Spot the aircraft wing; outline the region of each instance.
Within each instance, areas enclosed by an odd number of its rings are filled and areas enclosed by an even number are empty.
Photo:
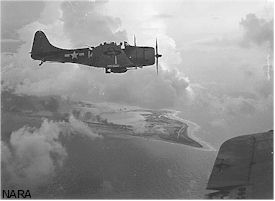
[[[129,67],[134,66],[133,64],[126,55],[124,51],[118,46],[114,44],[107,44],[99,46],[98,46],[94,48],[93,53],[92,62],[93,66],[108,68],[107,67],[113,68],[118,67]]]
[[[241,136],[230,139],[223,143],[218,153],[207,187],[208,190],[218,190],[218,192],[209,193],[208,198],[220,199],[225,198],[234,199],[238,198],[245,199],[273,199],[273,130],[267,131],[269,132],[247,135]]]

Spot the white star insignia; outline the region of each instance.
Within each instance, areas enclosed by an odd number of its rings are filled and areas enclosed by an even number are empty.
[[[73,60],[75,57],[77,60],[78,53],[75,52],[75,51],[71,54]]]

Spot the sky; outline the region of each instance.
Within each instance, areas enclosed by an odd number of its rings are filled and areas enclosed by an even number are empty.
[[[273,128],[273,1],[267,0],[241,0],[237,1],[221,0],[138,0],[94,0],[90,1],[1,1],[1,77],[4,85],[14,88],[17,93],[36,95],[58,95],[75,99],[83,99],[98,102],[110,102],[156,109],[173,109],[182,111],[183,117],[192,121],[201,126],[199,137],[209,141],[216,146],[228,138],[240,135],[266,131]],[[51,43],[57,47],[66,48],[77,48],[98,45],[102,42],[114,42],[128,41],[131,45],[135,34],[139,46],[154,46],[157,37],[159,45],[159,52],[163,55],[160,59],[160,72],[157,77],[154,66],[148,67],[123,74],[105,74],[103,69],[90,68],[74,64],[44,63],[42,68],[38,68],[39,61],[32,60],[29,53],[31,49],[34,33],[38,30],[44,31]]]

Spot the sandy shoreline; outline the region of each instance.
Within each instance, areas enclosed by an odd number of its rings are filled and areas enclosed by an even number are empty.
[[[188,137],[196,141],[203,146],[203,148],[199,148],[200,150],[203,149],[207,151],[216,151],[216,149],[211,145],[200,138],[196,135],[194,134],[197,132],[202,128],[197,124],[196,123],[189,120],[187,120],[179,116],[179,115],[183,113],[181,111],[173,110],[167,110],[171,112],[171,118],[174,118],[178,120],[183,122],[188,125],[188,131],[187,133]],[[195,148],[197,147],[192,147]]]

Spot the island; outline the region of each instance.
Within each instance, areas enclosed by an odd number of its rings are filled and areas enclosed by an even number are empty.
[[[189,125],[182,119],[175,116],[176,111],[166,110],[156,110],[148,109],[132,106],[128,106],[111,103],[96,103],[80,100],[71,100],[63,98],[59,96],[41,96],[21,95],[7,90],[2,92],[2,139],[9,139],[9,135],[14,131],[24,126],[34,127],[39,128],[43,120],[46,119],[59,122],[63,121],[69,124],[70,118],[74,118],[84,123],[94,132],[104,137],[140,137],[144,138],[164,141],[179,144],[186,145],[198,148],[202,148],[203,146],[189,135],[188,131]]]

